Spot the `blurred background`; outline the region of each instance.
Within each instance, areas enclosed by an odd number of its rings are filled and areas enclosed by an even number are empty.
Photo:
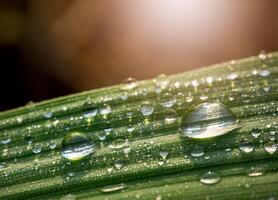
[[[0,0],[0,63],[1,67],[0,80],[1,93],[0,104],[0,110],[5,110],[23,105],[30,101],[35,102],[63,95],[119,83],[129,77],[133,77],[140,80],[154,77],[160,73],[171,74],[178,73],[205,66],[225,61],[259,54],[263,50],[268,52],[278,50],[278,0],[272,0],[135,0],[20,0]]]

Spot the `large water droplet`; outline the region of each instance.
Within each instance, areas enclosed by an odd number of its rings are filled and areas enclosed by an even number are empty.
[[[269,143],[264,146],[265,151],[269,153],[270,154],[271,154],[275,153],[277,149],[277,145],[274,143]]]
[[[154,110],[154,108],[149,102],[145,102],[140,106],[140,110],[143,116],[148,116],[152,114]]]
[[[220,176],[216,173],[210,171],[206,173],[200,178],[200,181],[202,184],[209,185],[215,184],[221,181],[221,180]]]
[[[83,134],[79,132],[74,132],[65,136],[62,142],[62,156],[72,161],[79,160],[95,152],[96,150],[96,145],[92,142],[90,138]]]
[[[106,193],[120,191],[126,188],[127,186],[125,184],[121,183],[121,184],[112,185],[106,186],[102,188],[99,189],[101,192]]]
[[[196,106],[192,107],[186,114],[183,118],[182,128],[182,132],[183,136],[187,137],[196,138],[209,138],[219,136],[230,132],[240,127],[238,118],[224,105],[221,103],[201,103]]]

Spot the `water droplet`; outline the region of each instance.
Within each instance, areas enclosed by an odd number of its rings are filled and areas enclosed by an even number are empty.
[[[230,132],[240,127],[238,118],[224,105],[221,103],[201,103],[196,106],[192,107],[186,114],[183,118],[183,130],[182,132],[184,137],[199,138],[208,138],[222,135]]]
[[[143,103],[140,107],[140,110],[143,116],[148,116],[152,114],[154,110],[154,107],[148,102]]]
[[[262,60],[265,60],[267,57],[267,55],[265,51],[261,51],[258,57]]]
[[[265,172],[262,168],[258,167],[253,167],[253,166],[248,170],[247,171],[247,176],[253,177],[260,176],[264,175]]]
[[[168,81],[167,75],[163,74],[159,74],[161,75],[157,76],[156,80],[155,78],[156,86],[160,89],[160,93],[162,89],[163,90],[167,88],[169,84],[169,79]]]
[[[249,103],[251,100],[249,95],[247,94],[242,94],[241,97],[241,101],[244,103]]]
[[[227,79],[231,80],[235,80],[238,76],[236,73],[232,73],[228,75],[227,78]]]
[[[111,144],[110,143],[109,148],[114,149],[120,149],[125,147],[129,145],[129,143],[127,139],[115,139],[117,140],[113,140]]]
[[[124,90],[130,90],[135,89],[138,85],[138,81],[134,78],[130,78],[132,77],[128,78],[122,83],[125,84],[122,88]]]
[[[165,160],[168,155],[168,152],[166,151],[160,151],[159,153],[161,157]]]
[[[198,87],[199,85],[198,81],[197,80],[193,80],[192,79],[191,84],[193,87]]]
[[[68,195],[61,197],[60,200],[76,200],[76,196],[74,195],[68,194]]]
[[[260,70],[259,73],[260,76],[265,77],[269,76],[270,75],[270,71],[266,70]]]
[[[261,133],[257,131],[255,131],[251,132],[251,133],[254,138],[258,138],[261,134]]]
[[[49,111],[49,112],[43,114],[44,117],[48,119],[52,117],[53,113],[54,112]]]
[[[123,164],[124,163],[120,160],[116,160],[114,163],[115,168],[118,170],[120,170],[122,168]]]
[[[167,110],[169,111],[166,111],[164,118],[165,119],[165,123],[168,124],[174,123],[177,119],[178,117],[176,111],[172,110]]]
[[[74,133],[67,134],[64,138],[62,142],[62,155],[63,157],[72,161],[79,160],[95,152],[96,150],[96,145],[92,142],[90,138],[83,134],[79,132],[72,132]]]
[[[25,136],[24,139],[24,141],[28,144],[32,144],[33,140],[33,138],[32,137],[28,135],[29,136]]]
[[[162,200],[162,199],[161,195],[158,195],[155,200]]]
[[[221,180],[220,176],[216,173],[210,171],[206,173],[200,178],[200,181],[202,184],[209,185],[215,184],[221,181]]]
[[[6,168],[7,166],[8,165],[4,162],[2,163],[0,163],[0,170]]]
[[[106,115],[111,113],[112,111],[111,107],[108,105],[104,105],[100,110],[100,114],[102,115]]]
[[[204,152],[203,147],[197,145],[195,146],[194,146],[191,152],[191,156],[194,157],[200,157],[204,155]]]
[[[188,104],[189,103],[193,101],[193,96],[187,96],[185,100]]]
[[[37,154],[41,152],[42,150],[42,148],[40,144],[34,144],[32,147],[32,149],[33,153]]]
[[[106,136],[106,132],[101,132],[97,134],[97,135],[99,139],[99,140],[104,141],[105,140],[107,135]]]
[[[9,144],[11,142],[11,138],[10,137],[6,137],[6,138],[1,139],[0,143],[3,144]]]
[[[106,186],[102,188],[99,189],[101,192],[106,193],[120,191],[128,187],[124,184],[123,183],[119,184]]]
[[[57,144],[54,140],[52,140],[48,142],[48,144],[49,148],[53,150],[54,149],[56,148]]]
[[[275,153],[277,149],[277,145],[274,143],[268,143],[270,144],[266,144],[264,147],[265,151],[269,153],[270,154],[271,154]]]
[[[254,146],[248,143],[243,143],[239,145],[240,150],[241,150],[246,153],[249,153],[253,151],[254,150]]]

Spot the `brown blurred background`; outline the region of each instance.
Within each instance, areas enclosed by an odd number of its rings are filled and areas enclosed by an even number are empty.
[[[128,77],[133,77],[137,79],[147,79],[162,73],[173,74],[216,63],[258,54],[261,50],[270,51],[278,50],[278,0],[149,0],[26,0],[0,0],[0,60],[1,64],[0,83],[1,91],[0,110],[4,110],[22,105],[29,101],[37,101],[80,91],[106,86],[119,83]]]

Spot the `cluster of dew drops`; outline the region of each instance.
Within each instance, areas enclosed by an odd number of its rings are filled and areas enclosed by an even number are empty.
[[[143,99],[149,94],[153,93],[158,97],[160,106],[158,111],[156,107],[156,102],[143,100],[137,110],[143,120],[141,121],[146,127],[150,124],[152,116],[161,111],[163,111],[164,126],[178,124],[179,128],[178,131],[182,138],[189,138],[196,141],[203,139],[217,137],[231,132],[242,127],[242,125],[236,115],[217,97],[210,96],[210,91],[213,87],[214,82],[230,81],[230,86],[235,87],[240,76],[244,77],[259,76],[264,80],[264,85],[261,92],[264,94],[270,91],[271,89],[267,82],[271,72],[266,65],[255,68],[250,71],[240,74],[233,71],[233,65],[236,65],[236,61],[231,61],[230,69],[231,73],[224,77],[207,76],[201,80],[195,79],[186,82],[179,80],[172,81],[165,75],[159,75],[153,82],[153,87],[147,88],[139,87],[141,83],[132,78],[128,78],[124,83],[119,94],[119,98],[124,102],[131,98],[141,95]],[[101,147],[94,142],[89,135],[79,131],[69,131],[58,146],[57,141],[53,140],[48,141],[47,145],[49,149],[54,150],[59,146],[61,149],[61,156],[70,162],[79,161],[87,157],[95,154]],[[89,98],[84,102],[83,106],[85,110],[80,118],[91,122],[92,119],[100,115],[106,118],[113,112],[113,106],[109,105],[109,97],[105,97],[103,105],[99,107]],[[107,145],[108,148],[114,150],[121,150],[127,157],[131,150],[132,142],[127,139],[116,139]],[[199,178],[201,184],[208,185],[216,184],[221,181],[221,177],[217,172],[207,171]],[[276,129],[269,131],[269,142],[264,146],[264,150],[269,154],[273,154],[277,151],[276,134]],[[209,159],[205,154],[203,147],[199,145],[195,145],[192,149],[190,155],[184,155],[185,159],[189,156],[196,159],[200,158]],[[227,101],[236,101],[238,97],[243,104],[251,101],[252,97],[244,92],[239,96],[230,94],[226,95]],[[42,152],[42,145],[38,143],[34,143],[32,136],[26,136],[24,139],[28,145],[31,145],[31,149],[34,154],[38,154]],[[101,188],[100,191],[105,193],[123,190],[127,187],[124,183]],[[261,167],[253,166],[245,172],[250,177],[260,176],[264,174],[264,169]],[[106,140],[109,135],[113,131],[113,127],[109,127],[98,133],[97,136],[101,144]],[[244,141],[238,147],[240,151],[246,154],[250,153],[254,151],[254,145]],[[161,166],[166,163],[170,153],[162,148],[159,154],[160,158],[157,165]],[[108,174],[115,170],[122,170],[124,163],[120,160],[115,160],[114,165],[108,169]],[[191,106],[181,117],[175,109],[184,106],[184,102]],[[260,130],[255,130],[251,132],[253,138],[260,138],[263,132]],[[6,137],[0,141],[3,146],[11,143],[11,137]],[[127,133],[132,134],[135,129],[132,123],[125,128]],[[126,115],[127,121],[132,118],[134,114],[134,110],[127,110]],[[272,56],[263,52],[258,56],[262,61]],[[44,118],[49,119],[53,118],[53,112],[49,111],[43,114]],[[198,93],[198,88],[205,85],[203,94],[194,95],[194,92]],[[49,126],[58,126],[60,119],[56,119]],[[0,170],[8,166],[6,163],[0,163]],[[191,92],[185,94],[183,91],[189,88]],[[198,104],[190,105],[197,99]],[[230,152],[232,148],[227,148],[225,152]],[[20,124],[23,120],[19,118],[17,120]],[[74,173],[68,173],[68,176],[74,176]],[[173,95],[171,91],[179,90]],[[65,112],[67,107],[62,107]],[[161,199],[160,194],[157,199]],[[256,95],[259,92],[255,91]],[[276,77],[275,81],[278,81]]]

